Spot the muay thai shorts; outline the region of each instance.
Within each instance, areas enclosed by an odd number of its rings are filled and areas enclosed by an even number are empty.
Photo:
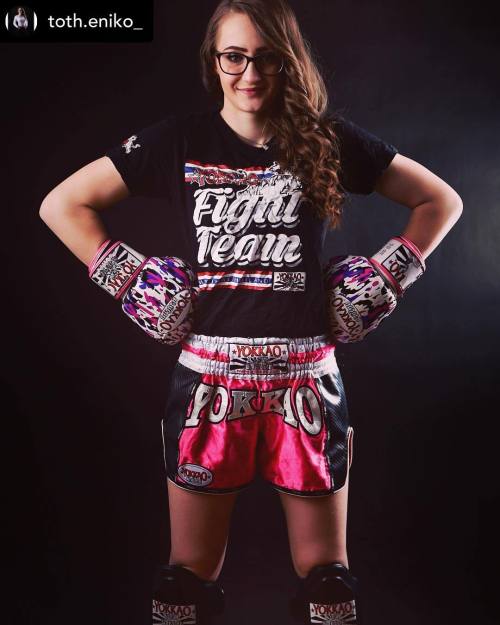
[[[337,491],[345,485],[352,460],[353,429],[350,425],[344,387],[335,356],[335,346],[325,335],[303,338],[252,338],[208,336],[190,333],[181,345],[181,352],[173,370],[162,425],[163,449],[167,478],[183,489],[214,494],[237,492],[250,485],[257,473],[277,490],[300,496],[323,496]]]

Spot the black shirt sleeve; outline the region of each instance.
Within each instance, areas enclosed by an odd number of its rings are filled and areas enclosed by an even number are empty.
[[[121,143],[110,148],[105,153],[112,161],[128,188],[131,196],[160,197],[170,197],[174,191],[173,187],[177,182],[175,176],[177,172],[179,150],[182,144],[182,135],[178,118],[173,114],[132,134]]]
[[[373,192],[378,178],[388,166],[398,151],[396,147],[373,134],[340,115],[336,115],[333,119],[334,128],[339,140],[340,162],[341,169],[339,179],[344,190],[351,193],[368,195]]]

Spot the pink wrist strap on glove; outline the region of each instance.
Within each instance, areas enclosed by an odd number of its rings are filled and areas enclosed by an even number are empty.
[[[391,288],[394,290],[397,297],[402,297],[405,291],[422,275],[426,268],[424,259],[419,249],[409,240],[402,236],[395,236],[386,245],[369,259],[375,266]]]
[[[100,247],[96,253],[89,266],[89,277],[116,299],[121,299],[130,285],[139,273],[146,261],[146,257],[134,250],[126,244],[121,241],[112,242],[108,239]]]
[[[113,243],[111,239],[108,239],[102,243],[96,252],[94,256],[88,266],[89,276],[90,276],[101,255],[102,255],[109,245]]]

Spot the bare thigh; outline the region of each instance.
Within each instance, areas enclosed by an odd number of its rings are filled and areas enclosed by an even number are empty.
[[[315,566],[321,564],[326,564],[336,561],[348,566],[346,539],[348,492],[349,483],[348,476],[344,487],[335,493],[326,496],[316,497],[302,497],[279,492],[286,518],[291,556],[295,571],[299,577],[306,577],[309,571]]]
[[[191,570],[203,579],[214,581],[218,578],[223,565],[227,544],[231,517],[237,493],[227,494],[211,494],[195,492],[180,488],[168,479],[169,510],[171,529],[171,543],[170,564],[180,564]]]

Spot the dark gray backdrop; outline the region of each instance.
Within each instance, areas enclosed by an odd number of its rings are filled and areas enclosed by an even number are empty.
[[[4,332],[3,385],[5,540],[10,586],[7,608],[12,623],[149,625],[149,580],[154,562],[168,558],[169,530],[160,430],[169,377],[179,349],[162,347],[132,326],[115,302],[88,281],[86,270],[38,218],[39,205],[51,187],[128,135],[172,112],[200,108],[208,103],[199,78],[198,51],[214,1],[156,1],[154,42],[139,44],[2,44],[3,103]],[[500,128],[498,72],[500,47],[493,6],[475,3],[464,9],[452,1],[395,2],[307,0],[291,2],[325,70],[333,107],[342,107],[355,122],[397,146],[401,153],[422,163],[453,186],[463,199],[464,211],[457,225],[428,259],[426,276],[415,284],[390,318],[362,344],[338,347],[338,355],[356,435],[350,487],[348,541],[351,567],[364,582],[367,625],[489,623],[499,622],[495,580],[499,555],[498,472],[497,379],[499,135]],[[286,602],[295,584],[278,496],[258,481],[237,500],[223,576],[228,605],[224,623],[289,624]],[[372,253],[404,227],[410,211],[375,195],[354,197],[346,207],[343,230],[329,235],[325,258],[335,253]],[[168,221],[168,205],[134,198],[113,207],[102,216],[114,233],[145,253],[182,255],[183,245]]]

